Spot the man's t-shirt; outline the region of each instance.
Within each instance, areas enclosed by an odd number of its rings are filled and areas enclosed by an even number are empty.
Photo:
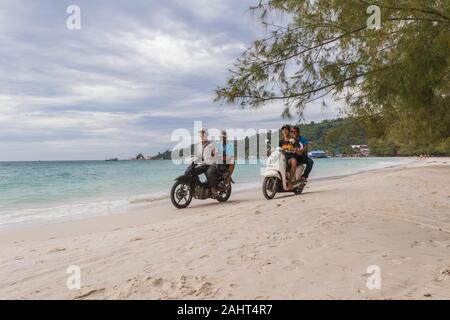
[[[309,143],[308,139],[304,136],[299,136],[298,140],[300,144],[301,143],[304,146],[308,145]]]
[[[196,153],[198,158],[197,160],[198,164],[204,164],[211,165],[215,164],[215,154],[216,156],[215,144],[209,141],[206,142],[202,144],[201,142],[195,147],[197,148]]]
[[[216,148],[218,160],[217,163],[225,163],[222,159],[225,151],[225,155],[227,159],[226,162],[227,164],[231,164],[234,163],[234,142],[227,142],[224,151],[223,143],[224,142],[220,141],[216,144]]]
[[[301,144],[302,148],[306,148],[307,147],[309,143],[308,139],[304,136],[299,136],[298,139],[299,144]],[[304,151],[300,154],[300,158],[299,159],[306,161],[306,160],[308,157],[308,153],[305,151]]]

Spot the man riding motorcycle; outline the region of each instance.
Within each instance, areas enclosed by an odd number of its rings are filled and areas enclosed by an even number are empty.
[[[205,173],[209,184],[211,189],[212,198],[216,199],[217,195],[217,168],[216,161],[215,157],[217,152],[214,143],[208,140],[208,133],[206,129],[202,128],[199,132],[200,136],[200,142],[196,148],[196,153],[197,159],[196,161],[198,165],[194,168],[194,172],[199,175]]]
[[[217,156],[218,172],[222,174],[224,173],[226,174],[226,178],[227,183],[229,183],[235,167],[234,160],[234,145],[233,141],[227,141],[227,133],[224,129],[221,132],[221,139],[216,145]]]

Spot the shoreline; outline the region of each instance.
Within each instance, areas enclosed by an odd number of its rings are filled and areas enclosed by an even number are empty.
[[[166,193],[160,191],[149,194],[141,194],[131,195],[126,198],[113,197],[109,198],[99,198],[95,200],[85,201],[75,201],[73,200],[69,203],[61,203],[48,206],[18,210],[23,212],[34,211],[39,213],[44,212],[54,212],[56,209],[65,210],[65,208],[78,207],[82,206],[86,212],[93,210],[99,205],[104,205],[108,206],[105,212],[89,214],[78,213],[72,216],[68,215],[59,216],[55,214],[54,221],[42,221],[36,220],[8,223],[0,226],[0,233],[29,228],[39,227],[56,224],[63,224],[88,219],[126,214],[144,210],[148,206],[162,202],[167,202],[170,198],[169,192]],[[349,173],[345,173],[328,176],[310,177],[309,182],[323,181],[346,177],[361,173],[385,169],[413,163],[420,162],[420,160],[409,157],[395,157],[401,158],[406,162],[401,162],[375,168],[370,167],[374,164],[360,170]],[[235,190],[232,196],[239,193],[252,192],[260,189],[261,181],[238,183],[234,186]],[[372,157],[382,159],[391,159],[391,157]],[[110,203],[114,206],[109,207]],[[347,158],[338,158],[342,160]],[[167,161],[165,160],[156,160],[159,161]]]
[[[344,299],[450,299],[450,257],[447,252],[450,247],[450,197],[447,178],[450,173],[450,158],[441,158],[330,179],[310,182],[303,195],[280,194],[270,201],[264,199],[260,190],[237,193],[229,202],[221,204],[209,200],[197,201],[188,209],[178,210],[163,201],[149,206],[138,212],[98,217],[20,230],[8,234],[0,233],[1,266],[0,271],[0,298],[25,299]],[[67,277],[66,268],[71,265],[81,266],[82,286],[80,290],[68,290],[65,285]],[[366,286],[368,266],[380,266],[382,277],[381,290],[369,290]]]
[[[81,216],[64,220],[52,222],[42,222],[13,225],[8,227],[0,227],[0,245],[7,239],[15,239],[17,234],[26,234],[30,230],[47,230],[51,232],[56,229],[62,228],[64,229],[72,224],[77,225],[83,225],[90,221],[95,225],[109,226],[105,231],[111,230],[113,226],[119,227],[119,223],[123,223],[129,216],[134,217],[138,217],[138,220],[148,222],[150,218],[142,218],[141,216],[148,210],[150,206],[155,206],[158,208],[162,206],[173,206],[170,202],[170,194],[162,198],[148,201],[144,200],[136,202],[130,202],[131,207],[123,211],[113,213],[88,216]],[[401,166],[423,164],[418,160],[411,159],[410,162],[401,163],[379,168],[371,169],[367,169],[351,173],[332,176],[312,178],[309,179],[309,184],[314,183],[326,184],[331,181],[359,175],[366,173],[375,172],[387,169],[396,168]],[[260,185],[254,187],[233,191],[232,198],[239,194],[239,199],[244,199],[255,192],[260,190]],[[215,203],[212,199],[204,200],[197,200],[193,199],[191,206],[195,206],[204,202]],[[156,215],[153,217],[155,222],[163,221],[170,218],[163,217]],[[177,213],[183,211],[173,208]],[[178,216],[174,214],[171,218],[175,218]]]

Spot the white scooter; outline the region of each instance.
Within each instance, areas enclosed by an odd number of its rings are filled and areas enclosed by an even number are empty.
[[[287,166],[285,154],[286,151],[282,151],[281,147],[277,147],[270,155],[267,160],[264,172],[264,179],[262,188],[265,198],[269,200],[273,199],[278,192],[293,192],[296,194],[301,194],[306,184],[301,180],[301,176],[304,170],[304,165],[297,165],[295,181],[293,181],[293,188],[288,191],[288,184],[290,177],[290,173]],[[265,141],[268,145],[268,140]]]

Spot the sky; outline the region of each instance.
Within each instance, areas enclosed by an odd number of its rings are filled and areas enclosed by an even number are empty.
[[[225,83],[229,69],[242,52],[256,39],[264,35],[264,31],[248,8],[258,0],[98,0],[94,1],[84,0],[0,0],[0,161],[67,160],[100,160],[112,157],[127,159],[139,153],[152,155],[173,147],[177,142],[170,140],[174,129],[184,128],[193,132],[195,121],[202,121],[203,127],[224,129],[239,128],[271,129],[280,127],[286,120],[280,117],[283,107],[279,104],[272,104],[257,110],[243,110],[237,107],[213,102],[215,88]],[[333,118],[338,115],[338,107],[331,103],[324,109],[319,100],[305,107],[305,122]],[[69,30],[65,23],[70,15],[66,11],[70,5],[77,5],[81,10],[81,29]]]

